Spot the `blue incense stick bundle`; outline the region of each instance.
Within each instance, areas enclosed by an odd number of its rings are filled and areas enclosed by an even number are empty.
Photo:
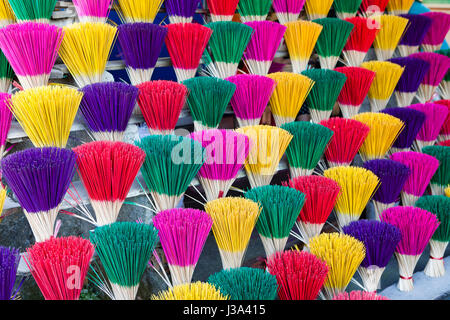
[[[124,133],[126,129],[136,103],[139,91],[136,87],[124,83],[116,82],[107,82],[103,83],[97,83],[86,86],[82,89],[84,95],[80,105],[80,109],[88,126],[94,137],[98,141],[102,140],[113,141],[122,141]]]

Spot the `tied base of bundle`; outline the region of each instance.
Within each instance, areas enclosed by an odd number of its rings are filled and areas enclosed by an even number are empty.
[[[447,185],[440,185],[435,183],[431,183],[430,185],[431,189],[431,194],[434,195],[445,195],[445,190],[447,187]]]
[[[244,23],[248,22],[259,21],[265,21],[267,17],[267,15],[251,15],[245,16],[241,15],[240,17],[242,22]]]
[[[194,129],[196,132],[208,130],[213,129],[217,129],[218,127],[219,126],[213,127],[211,127],[199,121],[194,121]]]
[[[139,286],[139,284],[135,286],[127,287],[129,286],[124,286],[117,284],[111,283],[112,293],[113,291],[114,300],[135,300]]]
[[[80,22],[83,23],[106,23],[108,19],[108,17],[104,17],[85,15],[80,15],[80,13],[78,13],[78,17]]]
[[[295,116],[293,117],[288,116],[276,115],[274,112],[273,114],[274,118],[276,125],[276,126],[280,127],[284,124],[290,123],[295,121]]]
[[[165,130],[161,129],[149,128],[149,133],[152,135],[170,135],[174,134],[174,130]]]
[[[402,205],[405,206],[414,206],[417,201],[420,197],[420,196],[413,195],[408,193],[404,191],[402,191],[401,194]]]
[[[247,178],[248,177],[251,188],[254,188],[267,185],[270,185],[274,175],[274,170],[268,169],[264,170],[264,169],[261,170],[267,171],[264,173],[254,173],[249,170],[248,171],[246,167]],[[268,172],[271,171],[271,173]]]
[[[392,58],[395,50],[395,48],[393,49],[375,49],[375,53],[379,61],[386,61]]]
[[[279,23],[283,25],[289,22],[294,22],[298,20],[300,13],[301,12],[275,12],[278,20],[279,20]]]
[[[440,84],[439,87],[439,91],[441,98],[445,100],[449,100],[450,98],[450,81],[443,80]]]
[[[319,235],[323,229],[324,223],[312,223],[304,221],[296,221],[296,226],[302,238],[305,245],[303,250],[308,251],[309,249],[309,240],[314,237]]]
[[[438,44],[426,44],[422,43],[421,48],[424,52],[434,52],[438,50],[442,47],[442,43]]]
[[[416,92],[403,92],[395,91],[395,95],[398,106],[399,107],[406,107],[411,105],[416,94]]]
[[[293,73],[297,73],[299,74],[308,69],[309,57],[307,58],[292,58],[291,56],[291,63],[292,65]]]
[[[233,63],[216,61],[208,65],[207,68],[212,75],[212,76],[216,77],[220,79],[225,79],[232,76],[237,75],[238,63]]]
[[[344,50],[342,54],[343,54],[343,58],[345,66],[355,67],[359,67],[363,62],[366,56],[367,52],[358,51],[354,50]]]
[[[298,168],[290,166],[290,171],[291,179],[293,179],[299,177],[308,176],[313,174],[314,168],[312,169]]]
[[[352,162],[348,163],[327,160],[328,168],[332,168],[337,167],[346,166],[346,167],[350,166]]]
[[[285,248],[288,238],[289,237],[282,238],[266,237],[260,234],[260,236],[266,255],[267,258],[271,257],[274,254],[278,252],[283,252]]]
[[[359,273],[363,282],[364,287],[366,291],[371,292],[376,292],[379,286],[380,280],[385,268],[381,268],[377,266],[373,265],[366,268],[364,267],[359,267],[358,270]]]
[[[171,209],[178,207],[177,206],[180,202],[184,194],[172,196],[164,194],[160,194],[156,192],[152,191],[150,193],[154,202],[157,213],[158,212]]]
[[[33,234],[35,238],[36,242],[43,242],[49,239],[53,236],[56,236],[54,231],[56,219],[59,212],[60,206],[56,207],[47,211],[33,212],[29,212],[24,209],[23,211],[31,228]]]
[[[333,287],[329,287],[326,285],[324,285],[319,294],[323,301],[324,300],[333,300],[334,296],[335,296],[346,291],[346,287],[342,288]]]
[[[192,23],[193,19],[193,17],[192,16],[188,17],[181,16],[175,15],[169,15],[169,19],[170,23],[174,24],[177,23]]]
[[[438,137],[438,141],[440,142],[444,142],[445,141],[450,140],[450,133],[441,133]]]
[[[238,268],[240,268],[242,264],[245,251],[240,251],[232,252],[224,250],[219,248],[220,258],[221,256],[222,265],[224,270]]]
[[[360,110],[361,106],[361,105],[356,106],[352,105],[345,105],[347,104],[338,103],[340,109],[344,118],[349,119],[358,114]]]
[[[416,139],[413,143],[413,149],[418,152],[422,152],[422,149],[427,146],[433,146],[436,142],[436,140],[427,141],[423,140],[421,140]]]
[[[354,213],[344,213],[337,210],[335,210],[335,214],[337,219],[338,224],[341,230],[342,230],[342,228],[350,224],[351,222],[359,220],[360,216],[361,216],[362,212],[358,213],[352,212]]]
[[[402,152],[411,151],[411,148],[401,148],[391,147],[391,148],[388,152],[389,155],[391,155],[398,152]]]
[[[335,11],[336,15],[336,17],[337,17],[342,20],[349,18],[352,18],[356,16],[356,12],[341,12]]]
[[[35,88],[48,85],[50,74],[43,74],[39,75],[17,75],[17,77],[21,85],[24,90]]]
[[[322,69],[328,69],[333,70],[336,66],[339,59],[339,57],[338,56],[334,56],[324,57],[319,55],[319,62]]]
[[[438,241],[431,239],[429,245],[430,243],[430,258],[424,270],[424,272],[427,276],[436,278],[437,277],[441,277],[445,275],[445,267],[443,257],[449,242]]]
[[[206,196],[207,202],[212,201],[226,196],[235,180],[235,179],[224,180],[212,179],[198,176],[198,180],[199,180],[204,190]]]
[[[406,292],[411,291],[414,289],[413,279],[413,275],[415,267],[421,255],[409,255],[401,254],[395,251],[395,255],[397,259],[399,267],[399,273],[400,275],[397,287],[400,291]]]
[[[95,220],[96,226],[102,226],[110,224],[116,222],[119,213],[124,201],[119,200],[113,201],[103,201],[91,200],[91,204],[94,210],[96,218]]]
[[[319,110],[311,108],[310,109],[310,113],[312,122],[318,124],[321,122],[321,121],[330,119],[332,112],[332,110]]]
[[[177,285],[187,284],[191,283],[192,277],[193,274],[195,269],[195,265],[179,266],[171,264],[168,264],[169,269],[170,271],[172,283],[173,286],[179,286]]]
[[[13,79],[7,78],[0,78],[0,92],[7,93],[8,93],[11,86],[12,80]]]
[[[381,214],[386,210],[395,206],[396,206],[396,203],[384,203],[374,200],[373,201],[374,207],[376,219],[378,221],[380,221]]]
[[[224,22],[232,21],[234,15],[219,15],[211,13],[211,21],[213,22],[226,21]]]
[[[154,68],[145,69],[139,68],[133,68],[129,66],[126,69],[128,75],[130,79],[132,85],[135,86],[139,85],[145,82],[151,81],[152,76],[154,71]]]
[[[0,28],[3,28],[11,24],[14,24],[15,22],[14,20],[6,19],[1,19],[0,22]]]
[[[428,84],[420,84],[418,91],[416,96],[420,103],[426,103],[432,100],[433,96],[437,89],[437,86]]]
[[[122,131],[106,131],[102,132],[98,131],[99,132],[92,132],[92,134],[95,140],[98,141],[110,141],[119,142],[123,141],[124,133],[126,132]]]
[[[195,77],[197,70],[197,68],[192,69],[175,67],[174,65],[174,72],[175,72],[178,83],[180,83],[184,81]]]
[[[237,117],[236,118],[236,119],[240,128],[248,126],[255,126],[260,124],[261,120],[262,117],[257,118],[253,119],[244,119]]]
[[[390,98],[385,99],[381,99],[369,98],[369,101],[372,113],[373,112],[379,112],[385,109],[390,99]]]
[[[410,55],[419,51],[419,46],[403,45],[401,44],[397,46],[399,54],[402,57],[406,57]]]
[[[268,61],[252,59],[246,59],[244,61],[251,74],[256,75],[266,76],[269,72],[270,68],[272,64],[272,61]]]
[[[75,81],[75,82],[79,88],[82,88],[88,85],[96,83],[102,82],[104,77],[103,76],[104,73],[98,74],[95,73],[91,74],[76,74],[78,75],[72,74],[72,75]]]

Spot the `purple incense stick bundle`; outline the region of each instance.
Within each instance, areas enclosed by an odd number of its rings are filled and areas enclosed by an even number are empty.
[[[113,141],[122,141],[126,129],[136,103],[139,91],[136,87],[124,83],[116,82],[106,82],[104,83],[97,83],[86,86],[82,89],[84,95],[80,105],[80,109],[88,126],[94,137],[98,141],[102,140]]]
[[[389,152],[392,153],[403,151],[410,151],[413,144],[426,119],[426,113],[410,108],[389,108],[381,111],[382,112],[388,114],[397,118],[404,122],[405,126],[395,141]]]
[[[244,53],[244,61],[247,65],[250,73],[264,76],[268,74],[271,65],[277,51],[283,39],[284,34],[286,30],[286,26],[270,21],[256,21],[244,23],[249,26],[254,30],[251,38]]]
[[[12,113],[8,106],[7,102],[11,97],[11,95],[7,93],[0,93],[0,162],[3,157],[4,153],[5,153],[6,141],[11,125],[12,117]]]
[[[402,235],[401,240],[395,251],[395,255],[398,261],[400,278],[397,287],[400,291],[409,291],[413,290],[413,275],[415,267],[422,253],[439,225],[439,221],[435,215],[423,209],[411,207],[395,207],[385,210],[381,217],[382,221],[395,226],[400,230]]]
[[[210,201],[225,197],[235,180],[238,173],[248,156],[250,149],[250,141],[247,136],[231,130],[225,130],[214,129],[191,133],[190,137],[194,140],[199,141],[206,150],[207,157],[206,161],[199,171],[198,176],[200,182],[205,192],[207,201]]]
[[[423,80],[417,92],[417,97],[421,103],[425,103],[430,101],[435,93],[437,88],[444,78],[447,72],[450,67],[450,58],[446,56],[437,53],[427,52],[420,52],[410,55],[411,58],[417,58],[425,61],[429,63],[430,67]]]
[[[18,267],[20,260],[20,253],[18,249],[0,246],[0,300],[14,300],[14,299],[20,288],[20,284],[15,289],[16,276]]]
[[[149,23],[130,23],[126,24],[118,25],[118,38],[122,51],[126,66],[126,69],[132,84],[137,85],[147,81],[150,81],[168,31],[168,29],[160,25]]]
[[[399,16],[409,19],[409,25],[399,43],[398,48],[400,55],[404,57],[408,56],[418,51],[419,47],[422,43],[424,38],[432,24],[432,19],[424,15],[408,14],[403,14]]]
[[[395,95],[399,107],[405,107],[411,105],[414,98],[416,94],[430,67],[430,63],[421,59],[408,57],[401,57],[388,60],[405,68],[403,73],[399,81],[395,90]]]
[[[193,19],[194,14],[196,10],[199,6],[200,0],[165,0],[164,4],[169,17],[170,23],[191,23]]]
[[[401,192],[402,206],[413,206],[418,199],[423,195],[432,178],[439,166],[439,162],[436,158],[429,155],[417,152],[410,151],[408,152],[399,152],[392,154],[390,158],[407,166],[410,170],[410,174]]]
[[[425,121],[422,127],[418,133],[416,138],[414,142],[414,147],[417,151],[421,151],[423,147],[427,146],[434,145],[439,135],[441,129],[449,113],[449,109],[443,105],[431,103],[427,103],[423,104],[415,104],[408,107],[408,108],[419,111],[424,113],[426,117]]]
[[[450,14],[442,12],[427,12],[420,15],[430,18],[432,21],[431,26],[426,34],[422,43],[422,49],[427,52],[433,52],[440,49],[450,28]]]
[[[274,80],[264,76],[241,74],[239,75],[233,76],[226,79],[236,85],[236,90],[231,100],[231,105],[238,121],[239,127],[258,125],[269,101],[271,96],[274,91],[276,84]]]
[[[64,34],[63,29],[53,25],[42,23],[26,22],[18,24],[12,24],[0,30],[0,47],[10,64],[18,78],[23,89],[27,89],[47,85],[51,71],[55,62]]]
[[[153,223],[158,231],[158,235],[167,260],[171,275],[173,285],[175,286],[190,283],[199,258],[213,223],[212,218],[204,211],[193,209],[170,209],[158,213],[153,219]]]
[[[343,232],[364,243],[366,250],[366,254],[364,259],[358,269],[366,291],[371,292],[376,292],[382,275],[394,252],[402,237],[400,230],[395,226],[384,222],[364,220],[353,221],[350,225],[343,227]]]
[[[29,149],[14,153],[4,158],[1,162],[2,171],[6,180],[22,207],[37,242],[45,241],[54,235],[54,225],[60,206],[73,178],[75,171],[76,154],[72,151],[67,149],[49,147],[47,148],[39,148]]]
[[[404,164],[388,159],[374,159],[376,160],[371,160],[364,163],[364,168],[365,168],[373,172],[380,180],[380,185],[373,197],[373,202],[377,220],[379,220],[382,212],[387,209],[395,206],[398,201],[399,201],[401,192],[411,172],[411,170]]]

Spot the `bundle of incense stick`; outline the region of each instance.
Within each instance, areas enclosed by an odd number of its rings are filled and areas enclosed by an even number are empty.
[[[336,18],[315,19],[314,22],[323,26],[322,32],[320,34],[316,44],[316,50],[318,55],[321,68],[326,69],[334,69],[338,61],[343,49],[346,44],[351,32],[353,28],[353,24],[347,21]]]
[[[104,71],[116,38],[117,27],[104,23],[95,23],[88,22],[84,23],[77,23],[64,27],[64,37],[61,44],[59,55],[73,77],[76,83],[80,88],[93,83],[102,82]]]
[[[367,125],[370,129],[369,134],[360,148],[359,152],[364,161],[383,158],[386,156],[389,150],[398,136],[402,131],[404,127],[404,123],[399,119],[386,113],[362,113],[353,117],[352,119],[359,121]]]
[[[355,290],[349,293],[345,292],[338,294],[334,296],[333,300],[372,300],[376,301],[389,300],[387,297],[379,295],[374,292],[359,291]]]
[[[159,80],[146,82],[136,86],[139,90],[138,105],[151,134],[172,134],[175,128],[187,98],[188,90],[186,86],[173,81]]]
[[[276,300],[278,286],[276,277],[263,270],[252,268],[242,267],[237,269],[223,270],[212,275],[208,278],[208,282],[217,288],[222,294],[230,297],[230,300]]]
[[[275,22],[267,21],[256,21],[252,22],[248,22],[245,24],[249,26],[254,30],[251,38],[244,53],[244,62],[248,67],[249,71],[253,74],[262,75],[266,75],[269,73],[270,67],[277,51],[278,50],[283,39],[283,36],[286,30],[286,26],[280,24]]]
[[[17,287],[16,284],[17,272],[20,260],[20,253],[18,249],[0,246],[0,300],[14,300],[17,295],[20,288],[20,283]]]
[[[333,0],[306,0],[306,2],[304,6],[306,14],[308,18],[308,20],[311,20],[323,18],[327,17],[328,13],[330,10],[333,3]]]
[[[142,22],[153,23],[153,22],[161,7],[164,1],[165,0],[118,0],[117,4],[115,5],[117,13],[122,21],[128,23]]]
[[[442,99],[450,99],[450,69],[449,69],[444,77],[444,78],[439,85],[439,92]],[[436,51],[436,53],[447,56],[449,59],[450,57],[450,49],[445,49],[447,50],[440,50]]]
[[[450,99],[448,100],[443,100],[435,101],[434,103],[443,105],[447,107],[449,112],[449,113],[441,129],[440,133],[438,137],[438,141],[442,142],[450,139]]]
[[[408,57],[401,57],[390,59],[390,61],[401,66],[405,68],[403,73],[397,85],[394,93],[399,107],[405,107],[411,105],[416,94],[430,67],[430,63],[421,59]]]
[[[92,223],[97,226],[107,225],[116,221],[121,208],[136,176],[144,161],[145,157],[145,152],[135,146],[123,142],[99,141],[84,144],[73,149],[77,156],[78,173],[87,191],[92,206],[95,212],[95,218],[87,214],[82,218]]]
[[[416,137],[414,144],[414,149],[420,152],[425,146],[429,146],[434,145],[437,140],[440,131],[450,111],[447,107],[439,104],[427,103],[423,104],[415,104],[408,107],[409,108],[425,113],[426,119],[422,127]]]
[[[375,20],[369,18],[355,17],[344,19],[354,25],[354,27],[343,50],[343,56],[344,64],[348,66],[359,67],[364,60],[366,56],[368,51],[372,45],[379,30],[379,26]]]
[[[77,237],[69,236],[71,237],[53,238],[53,237],[43,242],[36,243],[31,247],[27,249],[27,255],[23,256],[25,261],[42,294],[46,300],[78,300],[94,253],[94,247],[88,240]]]
[[[411,172],[411,170],[406,165],[392,160],[384,159],[377,159],[375,160],[371,160],[364,163],[364,168],[365,168],[373,172],[380,180],[380,185],[373,197],[373,203],[374,205],[376,218],[379,220],[382,212],[389,208],[394,207],[399,201],[401,192]]]
[[[415,267],[420,257],[439,225],[439,221],[435,215],[423,209],[411,207],[396,207],[385,210],[381,217],[381,221],[386,222],[397,227],[401,231],[402,235],[401,240],[396,249],[395,254],[399,267],[399,281],[396,287],[401,291],[409,291],[413,290],[413,275]]]
[[[29,223],[34,236],[37,242],[41,242],[46,240],[55,234],[54,226],[61,204],[70,184],[75,172],[75,168],[76,154],[70,150],[55,148],[35,148],[14,153],[4,158],[1,162],[2,172],[6,180],[8,185],[12,190],[17,198]]]
[[[375,51],[378,60],[386,60],[392,58],[393,54],[396,49],[398,44],[409,24],[409,20],[405,18],[393,15],[382,15],[380,18],[380,22],[381,26],[380,30],[376,36],[373,44]]]
[[[309,60],[319,36],[323,28],[320,24],[309,21],[300,21],[289,22],[284,25],[287,27],[284,37],[288,50],[294,74],[295,73],[300,73],[307,69]]]
[[[43,23],[49,23],[53,12],[55,8],[57,0],[43,0],[39,1],[27,0],[9,0],[9,3],[15,15],[18,22],[31,21]]]
[[[382,112],[393,116],[401,120],[405,124],[404,128],[398,136],[389,152],[393,153],[401,151],[410,151],[413,144],[426,119],[426,113],[410,108],[389,108],[382,111]]]
[[[324,225],[333,209],[341,189],[337,182],[331,179],[320,176],[306,176],[293,179],[288,182],[283,184],[287,185],[299,191],[304,194],[306,198],[305,203],[297,219],[296,226],[300,233],[300,235],[306,246],[308,246],[310,239],[320,234]]]
[[[239,133],[244,134],[249,137],[252,147],[244,166],[251,186],[253,188],[258,186],[269,185],[273,177],[277,170],[280,161],[293,137],[290,133],[283,129],[271,126],[259,125],[257,126],[250,126],[237,129],[235,130]]]
[[[53,146],[62,148],[66,147],[72,125],[78,110],[83,94],[75,89],[68,86],[56,85],[39,87],[17,92],[12,97],[8,104],[15,117],[21,125],[35,147]]]
[[[333,70],[323,69],[310,69],[301,73],[314,80],[314,85],[312,88],[310,93],[307,98],[308,105],[311,116],[311,120],[316,123],[320,123],[321,121],[329,119],[336,103],[338,97],[346,81],[347,77],[342,73]]]
[[[278,296],[280,300],[315,300],[317,297],[327,277],[329,268],[325,262],[321,259],[310,253],[306,252],[300,252],[295,250],[291,250],[275,254],[267,260],[268,271],[276,277],[279,288],[278,291]]]
[[[170,23],[191,23],[196,10],[199,6],[201,0],[165,0],[164,5],[166,9],[167,13],[169,17]]]
[[[60,27],[43,23],[27,22],[19,24],[12,24],[0,30],[0,48],[8,60],[17,76],[22,87],[26,89],[47,85],[50,75],[51,70],[58,55],[58,51],[62,42],[65,32]]]
[[[0,49],[0,92],[3,93],[8,93],[13,79],[14,77],[14,72],[11,66],[6,57]]]
[[[333,7],[337,17],[340,19],[344,19],[349,18],[356,16],[358,10],[362,2],[362,0],[334,0],[333,5]]]
[[[283,252],[285,248],[289,235],[302,208],[305,201],[305,195],[297,190],[285,186],[269,185],[251,189],[244,194],[246,198],[258,203],[262,206],[262,211],[257,222],[256,227],[264,247],[266,257],[270,257],[277,252]]]
[[[417,58],[425,61],[429,63],[430,67],[423,80],[417,92],[417,97],[421,103],[425,103],[431,101],[436,90],[440,83],[441,83],[450,67],[450,58],[446,56],[437,53],[429,52],[421,52],[410,55],[410,57]]]
[[[220,21],[231,21],[236,11],[239,1],[240,0],[230,0],[226,1],[220,0],[206,0],[207,6],[209,10],[211,15],[211,19],[213,22]]]
[[[332,118],[328,120],[321,121],[320,124],[328,128],[333,131],[333,135],[325,151],[325,157],[329,167],[346,166],[350,166],[369,133],[370,127],[361,122],[352,119],[338,118]]]
[[[118,26],[118,40],[122,50],[123,57],[125,61],[127,72],[131,82],[135,86],[147,81],[150,81],[155,67],[162,49],[163,44],[168,32],[168,28],[158,25],[150,23],[134,23],[130,24],[123,24]]]
[[[268,77],[256,75],[239,74],[225,79],[235,84],[236,86],[236,90],[231,100],[231,104],[238,123],[239,127],[254,126],[259,124],[262,116],[276,85],[276,81]]]
[[[252,232],[259,217],[261,210],[261,206],[254,201],[242,198],[229,197],[215,200],[208,202],[205,206],[205,211],[212,217],[213,221],[212,229],[219,251],[222,263],[223,269],[227,269],[238,268],[242,266],[244,256],[250,240]]]
[[[413,206],[418,199],[423,195],[432,178],[439,166],[439,161],[434,157],[426,154],[410,151],[408,152],[399,152],[392,154],[390,158],[395,161],[399,162],[409,167],[410,170],[410,174],[401,192],[402,206]]]
[[[432,20],[431,26],[426,34],[424,38],[421,46],[424,51],[428,52],[432,52],[440,49],[450,28],[450,14],[443,12],[427,12],[422,14]]]
[[[361,6],[360,9],[359,14],[363,16],[374,16],[376,17],[382,15],[386,9],[387,5],[390,0],[362,0]]]
[[[372,112],[378,112],[384,109],[387,105],[402,75],[404,71],[404,67],[394,63],[385,61],[371,61],[362,63],[360,66],[376,73],[374,80],[368,92],[369,100]]]
[[[418,51],[419,47],[422,43],[432,23],[432,19],[426,16],[422,15],[405,14],[400,16],[409,20],[409,25],[399,43],[398,47],[398,51],[401,56],[405,57],[409,55]]]
[[[168,32],[165,41],[166,46],[173,65],[174,70],[178,81],[179,82],[195,77],[201,59],[213,31],[209,28],[197,23],[176,23],[167,25]]]
[[[387,11],[391,14],[398,15],[403,14],[407,14],[410,10],[414,2],[414,0],[390,0],[387,4]]]
[[[314,81],[306,76],[294,73],[282,72],[268,74],[268,77],[275,81],[276,86],[270,99],[270,107],[276,123],[279,126],[291,122],[295,120],[304,102],[314,85]]]
[[[359,113],[360,108],[368,93],[376,74],[375,72],[364,68],[354,67],[339,67],[334,70],[341,73],[343,73],[347,78],[337,100],[344,118],[350,118]]]
[[[160,292],[156,295],[152,295],[150,299],[155,300],[210,300],[229,300],[229,297],[222,294],[221,291],[211,284],[209,283],[203,283],[198,281],[198,282],[176,286]]]
[[[349,283],[365,256],[365,248],[363,243],[356,239],[348,235],[337,233],[324,233],[315,237],[310,240],[310,249],[312,253],[327,264],[329,271],[322,290],[321,295],[325,300],[330,300],[337,294],[344,292]]]
[[[94,244],[96,252],[103,266],[105,272],[110,284],[95,282],[104,286],[103,288],[109,287],[107,291],[110,297],[116,300],[134,300],[136,296],[142,276],[152,255],[152,253],[158,241],[158,232],[153,225],[131,222],[117,222],[97,228],[90,232],[90,241]]]
[[[16,19],[15,18],[14,12],[12,10],[8,0],[1,0],[0,3],[0,27],[2,28],[14,23]]]
[[[123,83],[109,82],[99,83],[86,86],[82,90],[84,95],[80,105],[80,109],[87,124],[89,129],[96,140],[122,141],[126,129],[136,103],[139,92],[137,88]]]
[[[281,127],[293,135],[293,138],[286,151],[288,161],[291,175],[291,178],[302,176],[311,175],[319,162],[333,135],[333,131],[326,127],[321,125],[304,121],[299,122],[293,122],[282,125]]]
[[[7,104],[7,101],[10,99],[11,95],[4,93],[0,93],[0,162],[3,157],[5,153],[7,137],[11,126],[12,117],[12,113]]]
[[[422,152],[429,155],[434,157],[439,160],[439,165],[438,169],[432,178],[430,182],[431,191],[433,195],[444,195],[446,187],[450,184],[450,147],[446,146],[427,146],[422,149]]]
[[[73,3],[77,13],[78,17],[81,22],[97,22],[106,23],[111,7],[113,0],[74,0]]]
[[[212,60],[206,65],[209,72],[214,76],[223,79],[236,75],[239,63],[243,56],[243,54],[253,34],[253,29],[248,25],[236,22],[220,21],[218,22],[214,22],[204,25],[213,31],[209,42],[209,46]]]
[[[356,221],[343,228],[343,232],[359,240],[364,244],[366,251],[366,255],[359,268],[358,271],[362,279],[366,291],[375,292],[379,286],[381,277],[393,254],[402,237],[400,230],[396,227],[387,223],[378,221],[360,220],[361,221]]]
[[[236,90],[236,85],[228,81],[212,77],[197,77],[183,81],[183,84],[187,87],[189,94],[187,98],[187,102],[193,119],[195,131],[199,131],[218,128],[227,107]]]
[[[146,184],[152,197],[154,206],[157,212],[175,208],[180,201],[191,182],[205,162],[206,152],[200,143],[189,138],[172,135],[151,135],[135,142],[138,147],[144,150],[146,155],[144,163],[141,170]]]
[[[293,22],[298,20],[301,11],[305,3],[305,0],[273,0],[273,8],[278,19],[280,23],[284,25],[288,22]]]
[[[339,226],[342,228],[351,222],[359,219],[367,204],[377,190],[380,180],[374,173],[366,169],[358,167],[337,167],[326,170],[324,176],[333,180],[339,184],[341,191],[336,201],[335,210]]]
[[[236,179],[239,172],[243,166],[248,156],[251,146],[250,142],[248,137],[230,130],[208,130],[193,133],[189,137],[201,143],[206,150],[207,158],[205,163],[198,172],[198,178],[205,192],[207,201],[211,201],[220,198],[225,197]]]
[[[450,239],[450,198],[443,196],[423,196],[415,204],[416,207],[423,209],[436,215],[440,224],[430,241],[430,257],[424,271],[425,274],[431,277],[441,277],[445,275],[445,267],[443,258]]]
[[[213,222],[210,216],[204,211],[193,209],[173,209],[159,212],[153,219],[154,225],[158,231],[158,235],[166,257],[170,271],[173,285],[175,286],[191,282],[192,276],[209,233]]]
[[[246,23],[256,21],[262,21],[266,20],[268,14],[272,4],[272,0],[240,0],[238,4],[238,9],[240,16],[241,20]]]

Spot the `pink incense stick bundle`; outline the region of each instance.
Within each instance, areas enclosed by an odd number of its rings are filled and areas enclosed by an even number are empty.
[[[12,113],[7,104],[7,102],[11,97],[11,95],[7,93],[0,93],[0,162],[3,157],[5,152],[6,142],[7,137],[11,126],[12,117]]]
[[[250,141],[247,136],[231,130],[227,130],[211,129],[192,133],[190,137],[194,140],[199,141],[206,150],[206,161],[199,171],[198,176],[200,182],[205,192],[207,201],[211,201],[220,198],[225,197],[235,180],[239,171],[247,159],[250,149]]]
[[[340,293],[334,296],[333,300],[389,300],[387,297],[379,295],[374,292],[359,291],[355,290],[356,291],[351,291],[350,293],[344,292],[345,293]]]
[[[357,67],[339,67],[334,69],[334,70],[346,75],[347,79],[343,87],[337,100],[344,118],[351,118],[357,114],[358,114],[362,104],[368,93],[372,83],[375,77],[376,73],[368,69]]]
[[[80,296],[84,281],[87,274],[90,262],[94,252],[94,247],[88,240],[77,237],[69,236],[71,237],[51,238],[43,242],[39,242],[27,249],[27,254],[25,257],[25,261],[42,294],[46,300],[78,300]]]
[[[450,100],[438,100],[440,101],[435,101],[434,103],[446,106],[449,112],[449,113],[441,129],[440,133],[438,137],[438,141],[442,142],[450,139]]]
[[[236,90],[231,100],[231,105],[238,121],[239,127],[258,125],[267,106],[271,96],[274,91],[276,84],[273,79],[263,76],[255,75],[242,74],[226,78],[226,80],[235,84],[236,86]]]
[[[212,29],[196,23],[178,23],[167,25],[168,31],[165,41],[173,66],[178,82],[180,82],[194,77],[195,75],[201,59],[212,33]]]
[[[284,34],[286,30],[286,26],[280,24],[275,22],[267,21],[255,21],[246,23],[245,24],[249,26],[254,30],[251,38],[244,53],[244,61],[247,65],[250,73],[260,75],[267,75],[276,53],[283,39]]]
[[[23,23],[10,25],[4,28],[0,29],[0,47],[10,64],[18,78],[23,89],[27,89],[47,85],[51,71],[55,62],[64,34],[63,29],[55,26],[43,23],[27,22]]]
[[[154,225],[158,231],[158,235],[166,257],[170,271],[172,280],[172,285],[176,286],[190,283],[199,258],[213,223],[212,218],[204,211],[193,209],[172,209],[159,212],[153,219]]]
[[[73,3],[77,12],[80,22],[99,22],[104,23],[107,21],[110,10],[110,5],[111,7],[112,0],[73,0]]]
[[[439,162],[436,158],[429,155],[417,152],[410,151],[406,152],[399,152],[392,154],[390,158],[407,166],[411,171],[401,193],[402,205],[405,206],[413,206],[416,202],[424,193],[432,178],[439,166]]]
[[[422,43],[422,49],[427,52],[432,52],[440,49],[450,28],[450,14],[442,12],[428,12],[420,14],[432,19],[431,26],[425,36]]]
[[[423,104],[416,104],[409,106],[409,108],[423,112],[426,116],[425,121],[414,142],[414,146],[415,150],[420,152],[423,147],[427,146],[434,145],[445,122],[449,114],[449,109],[445,106],[440,104],[428,103]]]
[[[421,83],[417,92],[417,97],[421,103],[425,103],[430,101],[435,93],[437,88],[444,78],[446,74],[450,67],[450,58],[446,56],[437,53],[429,52],[419,52],[411,55],[408,57],[417,58],[423,60],[429,63],[430,67],[424,78]]]
[[[413,290],[413,275],[415,267],[420,257],[439,225],[438,218],[433,214],[423,209],[412,207],[394,207],[384,211],[381,217],[381,221],[386,222],[395,226],[400,229],[402,236],[401,240],[396,249],[395,254],[398,262],[400,278],[397,287],[400,291],[409,291]]]
[[[306,1],[304,0],[273,0],[273,7],[277,17],[280,23],[284,25],[285,23],[290,22],[297,21],[299,17],[301,11]]]

